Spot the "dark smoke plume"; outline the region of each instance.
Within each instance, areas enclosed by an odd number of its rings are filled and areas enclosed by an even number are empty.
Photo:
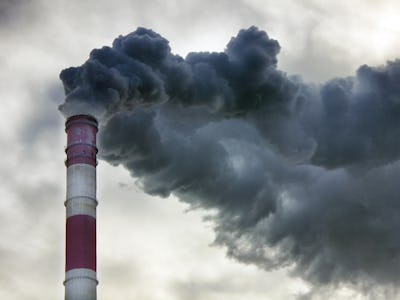
[[[195,207],[212,209],[216,235],[216,243],[227,247],[228,254],[242,262],[254,264],[266,269],[291,266],[296,274],[317,286],[354,285],[362,288],[369,284],[389,286],[400,283],[400,183],[400,60],[378,67],[361,66],[354,77],[334,79],[320,86],[306,84],[297,76],[289,76],[277,68],[277,55],[281,47],[263,31],[251,26],[230,40],[223,53],[191,53],[185,58],[172,54],[167,40],[151,30],[140,28],[128,35],[117,37],[112,46],[93,50],[83,66],[64,69],[60,76],[65,88],[66,99],[60,110],[66,115],[86,113],[94,115],[101,121],[100,140],[101,158],[112,164],[126,167],[148,193],[165,197],[172,194]]]

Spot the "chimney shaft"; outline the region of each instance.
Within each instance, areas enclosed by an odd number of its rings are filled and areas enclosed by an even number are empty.
[[[98,129],[98,125],[96,119],[88,115],[77,115],[68,118],[66,122],[67,144],[66,150],[67,158],[65,162],[67,169],[66,216],[66,254],[65,279],[64,283],[65,287],[65,300],[96,300],[97,296],[96,255],[96,208],[97,204],[96,195],[96,171],[97,159],[96,134]]]

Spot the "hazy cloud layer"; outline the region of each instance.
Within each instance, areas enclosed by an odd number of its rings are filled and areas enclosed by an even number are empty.
[[[57,111],[57,103],[62,101],[62,86],[58,79],[59,70],[71,65],[81,64],[94,47],[109,44],[116,35],[128,33],[138,26],[149,27],[169,38],[173,52],[186,56],[189,51],[222,51],[226,42],[241,28],[258,25],[280,42],[279,68],[318,82],[340,75],[352,74],[360,64],[376,65],[395,58],[399,48],[398,1],[337,1],[309,0],[300,2],[260,0],[229,1],[223,0],[183,1],[156,1],[122,0],[117,3],[106,0],[11,0],[0,2],[0,93],[2,101],[2,117],[0,121],[0,141],[3,157],[0,164],[1,189],[0,214],[1,229],[0,258],[3,268],[0,274],[0,298],[16,300],[27,299],[54,299],[63,297],[65,168],[63,164],[65,139],[62,116]],[[162,200],[134,191],[124,193],[116,182],[121,181],[132,187],[125,170],[100,163],[99,168],[99,294],[100,298],[178,299],[194,293],[205,299],[219,300],[236,297],[240,299],[292,299],[298,290],[308,290],[300,281],[286,277],[286,271],[262,272],[224,258],[221,249],[206,247],[213,237],[209,223],[200,224],[202,211],[182,213],[187,206],[172,199]],[[308,161],[316,151],[313,140],[303,139],[304,128],[298,126],[297,120],[277,115],[266,120],[261,113],[250,120],[223,122],[225,127],[246,128],[251,140],[255,123],[262,141],[274,152],[283,153],[288,165]],[[176,134],[187,138],[193,135],[194,128],[200,128],[205,117],[217,122],[223,118],[197,108],[190,113],[180,112],[179,130]],[[162,112],[154,111],[157,122],[154,132],[161,134],[164,123],[166,132],[176,127],[174,116],[168,117],[169,112],[177,109],[163,105]],[[319,289],[305,295],[306,299],[353,299],[360,295],[339,292],[340,286],[323,292]],[[328,146],[328,141],[320,139],[325,149],[313,157],[313,163],[323,165],[327,161],[322,155]],[[373,293],[370,299],[396,299],[395,294]],[[243,288],[232,293],[238,274],[242,275]],[[237,171],[243,169],[239,158],[229,159]],[[381,163],[389,158],[380,156],[371,165],[378,169]],[[308,135],[318,136],[331,130],[332,125]],[[353,168],[347,170],[355,177],[362,168]],[[395,190],[395,178],[388,178],[387,187],[392,185]],[[340,163],[347,163],[341,157],[328,156]],[[319,97],[319,89],[309,87],[308,93],[316,93]],[[242,139],[240,129],[232,139]],[[346,152],[355,153],[357,149],[346,148]],[[125,279],[115,275],[120,272],[126,274]],[[226,129],[220,135],[234,131]],[[321,107],[310,111],[320,112]],[[302,145],[295,152],[295,145]],[[381,191],[370,195],[385,194]],[[207,129],[212,131],[220,125]],[[151,119],[145,114],[142,119]],[[370,196],[367,188],[364,194]],[[248,258],[242,255],[242,262]],[[277,123],[282,124],[277,131]]]
[[[398,283],[397,271],[400,266],[400,240],[397,236],[400,207],[397,197],[399,190],[397,181],[400,171],[399,163],[400,61],[394,61],[380,67],[361,66],[354,77],[334,79],[320,86],[306,84],[298,77],[291,77],[276,68],[280,45],[263,31],[251,26],[231,39],[223,53],[190,53],[185,59],[172,54],[167,40],[153,31],[141,28],[130,34],[118,37],[111,46],[93,50],[88,61],[81,66],[63,70],[61,75],[67,98],[61,109],[64,114],[89,113],[98,117],[102,123],[100,134],[101,157],[112,164],[125,166],[149,194],[164,196],[173,194],[193,206],[211,209],[216,213],[209,217],[215,222],[216,243],[227,246],[228,255],[246,263],[255,264],[266,269],[293,265],[293,272],[318,286],[350,284],[361,289],[371,283],[389,285]]]

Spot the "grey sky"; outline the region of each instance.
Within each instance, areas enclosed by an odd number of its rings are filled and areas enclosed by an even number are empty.
[[[63,297],[64,255],[64,217],[65,180],[64,153],[65,137],[62,117],[56,108],[63,100],[62,85],[58,78],[60,70],[70,66],[83,64],[92,49],[110,44],[119,34],[126,34],[141,26],[151,28],[169,40],[173,52],[184,56],[191,51],[222,51],[227,43],[240,29],[255,25],[268,32],[269,36],[279,41],[281,49],[278,59],[279,68],[291,74],[300,74],[307,80],[321,82],[333,77],[352,75],[361,64],[379,65],[395,58],[399,47],[400,24],[396,17],[400,12],[400,5],[395,1],[278,1],[127,1],[5,0],[0,3],[0,96],[2,100],[2,117],[0,121],[0,142],[3,158],[0,162],[0,265],[0,299],[54,299]],[[145,195],[125,170],[100,162],[98,169],[99,207],[98,229],[99,299],[140,299],[144,300],[195,299],[203,300],[242,299],[293,299],[309,290],[308,284],[290,276],[287,269],[265,272],[251,265],[240,264],[226,257],[224,247],[210,246],[215,238],[211,223],[202,220],[205,213],[201,211],[186,211],[189,207],[174,198],[162,199]],[[304,299],[365,299],[346,287],[338,287]],[[375,293],[385,293],[384,299],[398,299],[387,289]],[[372,295],[372,299],[378,299],[379,295]]]

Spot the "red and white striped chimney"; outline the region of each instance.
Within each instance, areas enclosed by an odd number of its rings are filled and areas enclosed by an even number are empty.
[[[67,143],[66,151],[67,157],[65,162],[67,169],[66,214],[66,242],[65,295],[65,300],[96,300],[97,296],[96,255],[96,208],[97,204],[96,195],[96,172],[97,158],[96,135],[98,128],[98,123],[94,117],[87,115],[76,115],[67,119],[66,123]]]

